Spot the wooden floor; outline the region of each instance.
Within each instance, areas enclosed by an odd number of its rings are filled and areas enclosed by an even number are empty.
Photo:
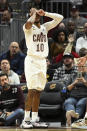
[[[66,128],[62,127],[64,128],[52,129],[54,128],[50,129],[23,129],[12,127],[14,128],[10,127],[12,128],[8,127],[9,128],[5,127],[0,127],[0,131],[87,131],[87,128],[86,130],[84,129],[78,129]]]

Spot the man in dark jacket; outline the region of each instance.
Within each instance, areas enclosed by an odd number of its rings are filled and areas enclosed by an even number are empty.
[[[25,55],[20,51],[19,44],[16,42],[12,42],[10,45],[9,50],[5,53],[3,53],[0,57],[0,61],[3,59],[8,59],[10,63],[11,69],[19,75],[22,75],[24,72],[24,63]]]
[[[1,73],[0,76],[0,86],[1,84],[0,93],[0,124],[3,125],[3,124],[7,126],[11,126],[12,124],[16,122],[16,120],[20,120],[20,122],[21,122],[24,116],[24,96],[22,91],[20,87],[14,86],[9,85],[9,82],[7,74]]]

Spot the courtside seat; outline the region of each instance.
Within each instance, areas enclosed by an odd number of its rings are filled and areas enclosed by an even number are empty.
[[[50,81],[52,82],[47,82],[47,83],[44,90],[41,94],[40,99],[39,114],[39,115],[41,119],[41,121],[62,121],[62,116],[64,117],[63,105],[63,102],[64,100],[61,94],[61,89],[63,88],[63,84],[62,86],[58,81]],[[63,117],[63,121],[64,119]]]

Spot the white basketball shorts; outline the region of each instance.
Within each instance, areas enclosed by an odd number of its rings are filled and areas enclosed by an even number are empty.
[[[25,75],[28,89],[32,89],[43,90],[45,86],[46,82],[46,74],[47,68],[46,61],[45,57],[43,60],[43,58],[41,59],[40,57],[40,59],[36,57],[32,56],[26,56],[25,61]]]

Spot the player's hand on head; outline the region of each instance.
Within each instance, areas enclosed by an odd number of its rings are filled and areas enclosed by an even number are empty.
[[[37,14],[41,16],[44,16],[45,15],[45,11],[42,9],[41,9],[37,11]]]
[[[33,16],[31,15],[36,14],[37,10],[35,8],[31,8],[30,11],[30,16]]]

